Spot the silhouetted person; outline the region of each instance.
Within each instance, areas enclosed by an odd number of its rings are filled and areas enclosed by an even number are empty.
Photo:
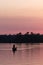
[[[17,49],[14,44],[12,49],[14,53]]]
[[[13,48],[15,48],[15,45],[13,45]]]

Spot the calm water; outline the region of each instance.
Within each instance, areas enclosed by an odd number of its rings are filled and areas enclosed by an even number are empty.
[[[40,45],[35,44],[37,45],[24,44],[15,44],[17,48],[17,50],[14,54],[12,51],[12,48],[13,44],[0,44],[0,65],[43,65],[43,44],[38,44]]]

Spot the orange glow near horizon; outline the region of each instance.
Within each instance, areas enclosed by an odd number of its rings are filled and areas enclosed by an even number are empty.
[[[1,29],[0,34],[10,34],[11,32],[11,34],[19,32],[23,32],[24,33],[28,31],[31,32],[31,31],[34,32],[43,33],[43,0],[0,0],[0,31]]]

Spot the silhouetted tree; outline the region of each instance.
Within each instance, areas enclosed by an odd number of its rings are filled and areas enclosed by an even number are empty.
[[[23,35],[20,31],[18,34],[10,35],[12,34],[6,35],[0,35],[0,43],[42,43],[43,41],[43,33],[41,36],[38,32],[37,34],[33,33],[32,31],[30,35],[29,32],[27,32],[24,34]]]

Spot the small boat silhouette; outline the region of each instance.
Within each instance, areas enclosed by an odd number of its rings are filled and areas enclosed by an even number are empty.
[[[16,48],[14,44],[12,50],[13,52],[17,50],[17,46]]]

